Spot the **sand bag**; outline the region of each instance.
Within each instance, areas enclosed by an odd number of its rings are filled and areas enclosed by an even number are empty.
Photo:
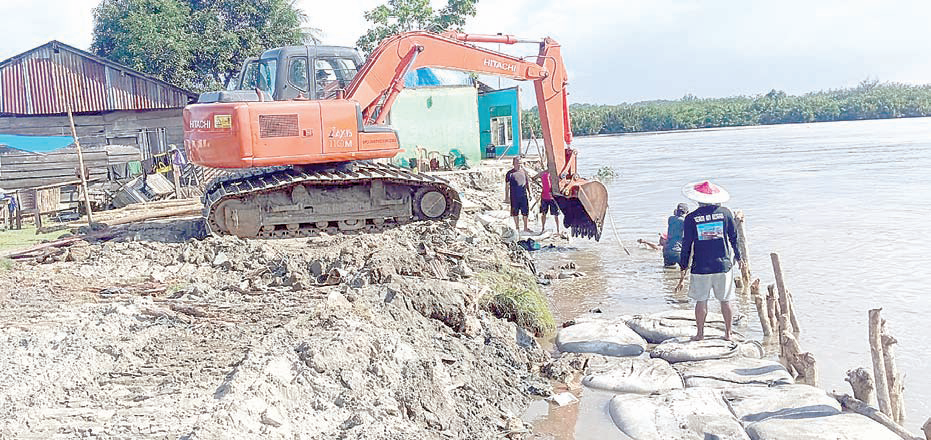
[[[629,327],[650,343],[658,344],[670,339],[683,337],[687,338],[697,334],[697,328],[693,319],[692,321],[678,319],[669,319],[658,316],[637,315],[624,321]],[[724,331],[711,326],[706,326],[705,331],[706,336],[713,337],[723,337]]]
[[[661,359],[647,358],[629,358],[619,359],[610,359],[603,365],[592,367],[591,362],[586,374],[582,379],[582,383],[591,388],[624,393],[631,393],[648,394],[675,389],[683,389],[682,379],[669,363]]]
[[[837,400],[828,395],[825,391],[808,385],[795,384],[770,387],[736,387],[723,390],[724,399],[734,415],[746,425],[771,418],[806,418],[830,416],[841,413],[841,408]]]
[[[726,407],[719,390],[700,388],[695,389],[673,390],[665,393],[647,396],[630,394],[618,395],[609,402],[609,411],[617,427],[630,438],[640,440],[664,440],[668,439],[685,440],[705,440],[709,439],[728,440],[744,440],[748,438],[742,426]]]
[[[557,333],[556,344],[558,349],[564,352],[587,353],[594,353],[609,356],[638,356],[644,352],[646,344],[645,340],[619,320],[613,321],[599,319],[582,322],[562,329]]]
[[[737,386],[771,386],[792,384],[794,380],[783,366],[777,362],[768,360],[742,357],[732,357],[734,358],[677,363],[672,366],[677,370],[684,380],[686,387],[698,387],[725,388]]]
[[[655,347],[651,352],[651,357],[661,358],[671,363],[732,358],[738,356],[760,358],[765,354],[762,347],[757,341],[743,342],[728,341],[718,338],[710,338],[699,341],[691,341],[687,336],[664,341]]]
[[[857,439],[868,440],[902,440],[899,436],[884,426],[864,416],[854,413],[842,413],[823,417],[772,417],[762,421],[753,423],[745,429],[752,440],[811,440],[836,439],[853,440]]]

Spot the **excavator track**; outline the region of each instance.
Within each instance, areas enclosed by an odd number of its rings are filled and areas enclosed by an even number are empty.
[[[461,202],[457,192],[443,178],[414,172],[393,165],[364,162],[356,162],[338,167],[318,168],[286,167],[264,168],[220,177],[207,184],[203,198],[205,219],[209,231],[215,234],[230,234],[245,238],[286,238],[315,236],[325,232],[329,234],[363,232],[372,232],[414,221],[457,220],[461,209]]]

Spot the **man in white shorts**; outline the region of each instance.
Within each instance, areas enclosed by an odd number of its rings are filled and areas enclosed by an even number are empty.
[[[687,184],[681,191],[688,198],[699,203],[699,207],[685,217],[683,229],[683,238],[679,264],[682,270],[676,292],[681,291],[687,273],[691,270],[688,296],[696,301],[695,313],[698,330],[692,340],[700,340],[704,338],[704,326],[707,313],[707,304],[712,292],[721,305],[722,314],[725,322],[725,339],[730,341],[733,312],[730,302],[734,297],[735,286],[733,273],[734,261],[741,265],[743,260],[739,250],[734,217],[731,211],[720,205],[729,199],[729,194],[721,187],[708,181]]]

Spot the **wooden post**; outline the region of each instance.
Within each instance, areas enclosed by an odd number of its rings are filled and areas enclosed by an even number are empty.
[[[780,312],[788,318],[791,313],[788,302],[788,294],[785,285],[779,257],[777,253],[771,253],[772,264],[776,282],[776,286],[778,293]],[[791,325],[791,321],[785,328],[788,329]],[[794,327],[791,329],[793,332],[797,331]]]
[[[83,157],[82,149],[77,135],[70,102],[70,97],[65,97],[62,91],[60,84],[56,84],[56,88],[58,93],[59,99],[65,103],[70,126],[77,152],[79,163],[81,186],[84,193],[85,203],[85,207],[88,218],[88,225],[92,228],[93,219],[92,216],[92,211],[89,198],[89,193],[87,183],[87,177]]]
[[[904,440],[920,440],[890,418],[876,409],[855,398],[845,394],[833,394],[833,397],[840,403],[843,408],[867,417],[883,425]]]
[[[800,328],[799,324],[794,307],[794,298],[791,291],[787,291],[788,314],[790,321],[795,333],[800,333]]]
[[[775,287],[774,283],[767,286],[767,294],[766,298],[767,308],[768,317],[770,322],[770,328],[774,330],[778,329],[778,322],[776,317],[778,314],[778,304],[776,300]]]
[[[897,340],[893,337],[885,333],[885,320],[882,320],[881,327],[881,339],[885,372],[888,389],[890,408],[892,412],[890,416],[895,422],[900,424],[904,423],[905,414],[903,393],[904,389],[902,378],[897,369],[895,358],[895,347]]]
[[[929,418],[924,424],[922,427],[922,431],[924,432],[926,439],[927,440],[931,440],[931,418]]]
[[[854,370],[848,370],[846,380],[851,386],[855,398],[869,405],[873,400],[874,383],[870,370],[860,367]]]
[[[873,373],[876,389],[876,393],[879,410],[887,416],[891,416],[892,412],[890,402],[889,391],[883,356],[881,337],[881,309],[869,309],[869,340],[873,369]]]
[[[742,210],[736,210],[734,214],[738,238],[738,244],[740,253],[743,259],[741,274],[743,285],[746,292],[751,280],[751,275],[748,254],[747,240],[745,230],[745,217]]]
[[[750,287],[751,294],[758,313],[764,336],[769,336],[773,333],[770,324],[768,311],[766,309],[766,304],[759,292],[760,279],[755,279]]]
[[[786,361],[786,367],[790,372],[795,371],[796,380],[801,383],[817,387],[819,381],[816,361],[813,355],[808,352],[802,353],[798,341],[791,332],[783,331],[781,334],[781,343]]]

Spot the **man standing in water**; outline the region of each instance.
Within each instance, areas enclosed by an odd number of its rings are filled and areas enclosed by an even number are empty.
[[[521,166],[521,160],[519,156],[515,156],[512,161],[513,168],[508,171],[505,177],[506,184],[505,189],[506,202],[510,204],[510,212],[515,224],[515,228],[519,231],[521,230],[518,220],[518,214],[523,215],[523,232],[531,232],[528,226],[529,202],[528,196],[529,176],[527,172]]]
[[[725,323],[725,339],[730,341],[733,312],[730,302],[733,298],[735,289],[733,272],[734,260],[739,264],[743,264],[737,241],[735,221],[731,211],[720,205],[729,199],[729,194],[721,187],[708,181],[689,183],[681,190],[686,197],[699,203],[699,208],[686,216],[683,225],[683,238],[679,264],[682,270],[676,292],[681,291],[686,275],[691,267],[688,296],[696,301],[695,314],[698,330],[692,340],[700,340],[704,338],[704,326],[707,313],[707,305],[712,289],[716,298],[720,301],[722,313]]]
[[[551,187],[551,183],[549,171],[545,170],[537,176],[541,179],[542,187],[540,204],[541,224],[541,234],[545,229],[545,227],[548,213],[552,215],[554,218],[556,226],[557,235],[560,235],[559,214],[559,209],[557,204],[553,197]]]

